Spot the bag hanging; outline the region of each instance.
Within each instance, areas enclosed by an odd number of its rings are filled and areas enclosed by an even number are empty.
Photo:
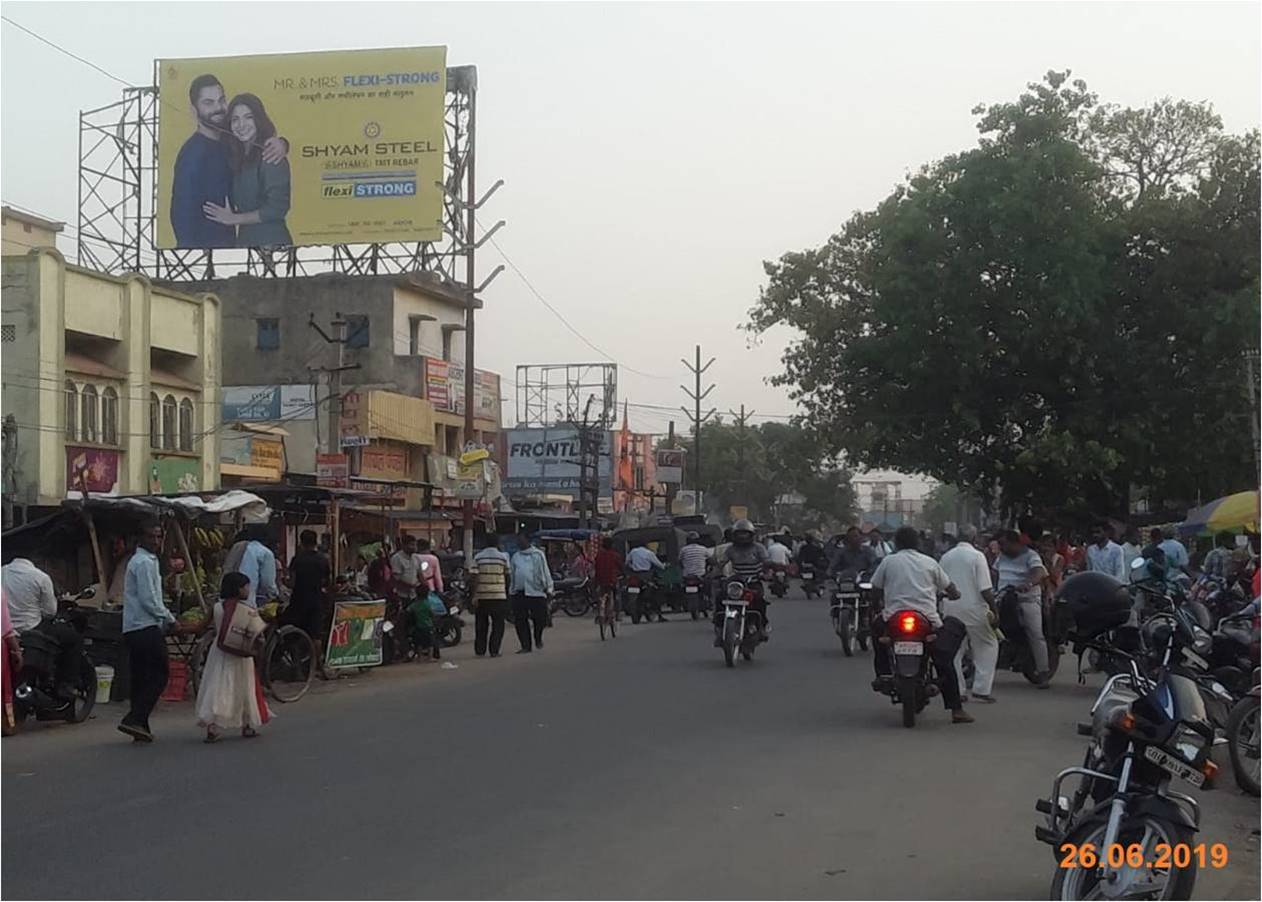
[[[267,626],[257,609],[237,601],[223,602],[223,614],[218,632],[217,645],[222,652],[241,657],[253,657],[257,646]]]

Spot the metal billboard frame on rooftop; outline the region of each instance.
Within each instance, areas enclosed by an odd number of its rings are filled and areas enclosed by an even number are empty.
[[[329,245],[275,249],[248,248],[158,249],[156,245],[158,97],[156,61],[153,84],[124,88],[122,100],[79,114],[77,260],[79,265],[115,275],[136,272],[164,282],[205,281],[240,274],[282,278],[332,272],[348,275],[374,275],[432,272],[444,282],[462,285],[470,283],[467,269],[470,246],[477,242],[469,230],[471,199],[469,172],[475,150],[476,66],[450,66],[446,69],[443,240],[439,242]]]

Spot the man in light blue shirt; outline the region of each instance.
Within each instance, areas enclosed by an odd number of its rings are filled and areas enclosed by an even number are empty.
[[[1086,548],[1087,570],[1105,573],[1124,583],[1130,579],[1125,567],[1125,560],[1122,548],[1111,539],[1111,529],[1106,522],[1100,521],[1091,528],[1091,544]]]
[[[166,685],[168,674],[168,661],[165,637],[166,628],[176,620],[163,601],[159,562],[156,554],[162,545],[163,529],[157,522],[148,522],[142,526],[135,551],[127,567],[124,580],[123,637],[129,652],[130,676],[130,709],[117,728],[137,742],[153,742],[149,718]]]
[[[1169,571],[1175,571],[1186,572],[1188,568],[1190,560],[1187,548],[1173,536],[1165,537],[1160,529],[1154,529],[1152,537],[1153,544],[1157,545],[1164,553]],[[1173,577],[1173,572],[1168,574]]]
[[[246,603],[253,607],[258,607],[260,603],[265,604],[278,595],[276,580],[276,561],[273,552],[262,541],[265,535],[263,526],[255,526],[252,530],[238,569],[250,580],[250,593]]]
[[[541,650],[543,646],[542,638],[548,615],[547,600],[554,590],[553,580],[546,556],[542,550],[531,545],[525,532],[517,535],[518,549],[509,562],[514,623],[521,647],[517,653],[530,653],[532,649],[532,624],[533,628],[533,645]]]

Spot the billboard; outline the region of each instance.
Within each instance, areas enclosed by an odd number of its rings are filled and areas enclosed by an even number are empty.
[[[505,432],[506,470],[502,485],[505,493],[543,493],[566,494],[577,497],[579,493],[581,470],[580,463],[580,442],[576,428],[562,427],[514,429]],[[606,431],[602,438],[602,445],[598,461],[599,495],[608,497],[611,493],[610,484],[612,435]]]
[[[464,414],[464,363],[426,357],[424,365],[425,396],[436,410],[460,415]],[[500,378],[498,374],[475,368],[475,402],[474,413],[475,419],[493,422],[498,427],[500,423]]]
[[[441,240],[446,54],[445,46],[207,58],[159,60],[158,192],[156,245],[160,248],[237,248]]]
[[[684,449],[659,448],[656,452],[656,473],[658,481],[669,484],[681,484],[684,465],[685,453]]]
[[[316,413],[315,388],[311,385],[291,385],[223,386],[222,422],[263,422],[281,420],[314,420]]]

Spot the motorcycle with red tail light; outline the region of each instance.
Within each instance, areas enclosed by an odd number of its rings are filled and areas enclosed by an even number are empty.
[[[920,612],[904,609],[893,614],[885,624],[885,633],[875,644],[875,654],[888,655],[890,676],[874,680],[873,689],[889,696],[894,704],[902,707],[903,725],[909,728],[915,725],[916,717],[939,691],[929,646],[936,638],[929,620]]]

